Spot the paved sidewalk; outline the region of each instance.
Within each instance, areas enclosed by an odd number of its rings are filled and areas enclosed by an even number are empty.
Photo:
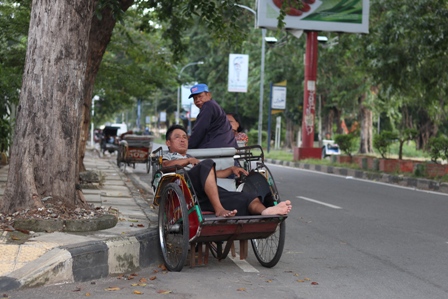
[[[60,232],[46,233],[37,232],[32,234],[28,240],[22,244],[11,242],[11,235],[5,231],[0,231],[0,291],[51,284],[98,279],[113,274],[127,273],[159,262],[159,256],[157,226],[157,213],[141,195],[128,178],[119,170],[114,161],[107,158],[101,158],[92,154],[85,158],[85,165],[88,170],[100,171],[105,177],[105,183],[98,189],[83,189],[87,202],[97,205],[118,210],[119,219],[116,226],[106,230],[78,233],[65,233]],[[0,195],[2,197],[7,180],[8,166],[1,166],[0,171]]]

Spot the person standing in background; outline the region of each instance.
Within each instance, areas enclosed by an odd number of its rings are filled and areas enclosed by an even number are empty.
[[[238,147],[242,147],[247,146],[248,141],[248,137],[246,133],[243,132],[243,129],[238,115],[233,113],[229,113],[228,112],[227,117],[231,125],[233,132],[234,132],[236,141],[237,141]]]
[[[193,97],[194,103],[200,110],[195,122],[192,133],[189,139],[189,149],[202,148],[233,147],[238,147],[232,128],[224,110],[216,101],[212,99],[212,95],[209,91],[207,84],[197,84],[190,88],[191,93],[189,98]]]

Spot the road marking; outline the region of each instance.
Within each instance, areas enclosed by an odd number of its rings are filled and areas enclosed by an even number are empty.
[[[347,179],[352,179],[356,181],[360,181],[369,183],[374,184],[379,184],[385,186],[387,186],[393,188],[405,189],[419,192],[439,195],[443,196],[448,197],[448,194],[446,193],[430,190],[420,189],[410,186],[403,186],[395,184],[377,181],[373,181],[368,179],[358,178],[350,177],[352,178],[345,177],[341,175],[332,173],[328,173],[320,171],[314,170],[305,169],[296,167],[281,165],[266,162],[266,164],[270,167],[286,168],[304,172],[310,172],[316,174],[326,175],[329,176],[342,178]],[[423,196],[422,199],[424,199]]]
[[[342,209],[341,207],[334,205],[319,201],[305,197],[301,196],[297,196],[297,198],[298,198],[311,202],[323,205],[331,208],[338,209]]]
[[[251,265],[245,260],[241,260],[239,254],[235,253],[235,257],[234,257],[230,254],[228,257],[241,269],[245,272],[258,273],[259,271]]]

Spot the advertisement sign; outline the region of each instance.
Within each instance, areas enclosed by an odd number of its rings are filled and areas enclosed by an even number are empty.
[[[247,92],[248,82],[248,73],[249,59],[249,55],[243,54],[229,54],[228,83],[228,92]]]
[[[274,85],[272,88],[272,98],[271,109],[275,110],[276,109],[286,110],[286,93],[287,89],[286,86],[278,86]]]
[[[181,85],[181,105],[184,109],[188,111],[189,109],[190,104],[194,103],[193,102],[193,98],[189,98],[190,94],[191,94],[190,89],[190,88],[196,84],[197,84],[197,82],[193,82],[193,83]]]
[[[160,122],[166,122],[166,116],[167,116],[165,111],[161,111],[159,115],[160,115],[159,120],[160,118]]]
[[[285,1],[288,3],[296,3],[295,7],[285,7],[286,15],[284,20],[285,24],[284,28],[291,29],[318,31],[346,32],[357,33],[368,33],[369,11],[369,0],[309,0],[305,1]],[[285,0],[258,0],[258,14],[257,23],[258,27],[278,29],[278,18],[280,10]]]

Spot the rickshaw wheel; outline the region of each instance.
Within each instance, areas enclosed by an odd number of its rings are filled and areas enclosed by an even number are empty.
[[[120,146],[118,150],[117,157],[117,165],[122,172],[124,172],[126,168],[126,163],[124,161],[124,146]]]
[[[262,266],[269,268],[273,267],[277,264],[280,259],[282,255],[283,250],[285,241],[285,220],[280,224],[279,224],[276,230],[272,235],[267,238],[263,239],[251,239],[252,248],[257,259]]]
[[[165,265],[168,270],[177,272],[181,271],[187,259],[189,246],[189,223],[187,207],[183,193],[179,186],[174,183],[169,183],[163,189],[159,207],[159,218],[158,216],[160,247]]]
[[[282,223],[278,225],[276,230],[272,235],[267,238],[261,239],[251,239],[252,248],[257,259],[262,266],[270,268],[275,266],[281,258],[283,251],[285,240],[285,221],[282,221]],[[271,173],[267,167],[263,169],[266,171],[268,179],[263,175],[257,172],[251,173],[246,177],[243,189],[243,192],[247,192],[254,193],[261,197],[263,203],[267,208],[275,204],[273,193],[278,194],[276,186]],[[280,201],[279,197],[277,201]]]

